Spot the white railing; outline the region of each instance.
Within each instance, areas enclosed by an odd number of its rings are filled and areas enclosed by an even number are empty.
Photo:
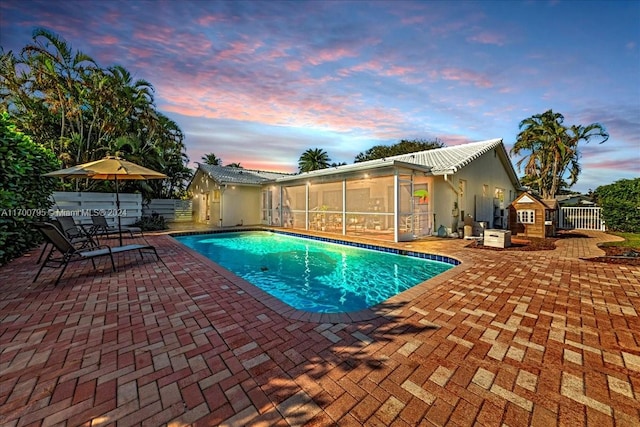
[[[605,231],[605,224],[601,217],[601,207],[562,207],[559,212],[559,228],[564,229],[571,229],[594,230]]]

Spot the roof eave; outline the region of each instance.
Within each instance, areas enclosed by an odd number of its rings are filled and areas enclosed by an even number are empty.
[[[402,167],[415,170],[419,170],[426,173],[430,173],[431,167],[424,166],[412,163],[395,160],[390,160],[382,159],[381,161],[373,164],[368,162],[363,164],[357,163],[341,166],[317,170],[309,172],[305,172],[295,175],[278,178],[273,181],[278,183],[303,179],[311,179],[316,177],[320,177],[337,174],[345,174],[362,171],[378,169],[386,167]]]

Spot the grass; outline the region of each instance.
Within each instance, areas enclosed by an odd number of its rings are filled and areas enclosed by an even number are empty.
[[[636,249],[640,249],[640,233],[613,232],[608,233],[614,235],[621,237],[625,239],[624,241],[612,242],[603,243],[601,246],[606,247],[614,246],[631,248]]]

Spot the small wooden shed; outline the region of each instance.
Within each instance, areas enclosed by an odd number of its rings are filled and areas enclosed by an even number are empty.
[[[548,200],[544,200],[533,194],[525,192],[516,198],[509,206],[509,217],[510,229],[513,235],[520,235],[530,237],[537,237],[542,238],[555,236],[556,232],[558,214],[558,202],[554,199]]]

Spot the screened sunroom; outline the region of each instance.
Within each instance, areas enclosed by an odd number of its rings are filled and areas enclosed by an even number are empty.
[[[316,231],[339,235],[358,236],[393,241],[406,241],[430,235],[433,231],[433,209],[431,204],[434,178],[430,173],[430,168],[410,163],[382,159],[377,161],[325,169],[277,179],[262,189],[262,223],[294,229]]]

